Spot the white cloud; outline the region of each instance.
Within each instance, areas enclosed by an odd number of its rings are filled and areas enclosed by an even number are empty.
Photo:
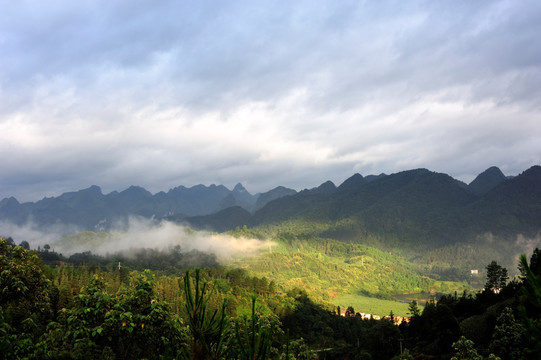
[[[265,191],[280,184],[304,189],[329,179],[338,183],[355,172],[367,173],[393,172],[421,166],[467,179],[495,164],[511,175],[541,162],[540,117],[541,46],[539,40],[541,7],[536,1],[476,3],[400,2],[265,2],[256,4],[249,2],[120,2],[90,1],[76,4],[58,0],[48,4],[3,2],[0,17],[0,157],[0,198],[12,195],[25,201],[97,184],[109,191],[137,184],[156,192],[180,185],[222,183],[230,187],[241,180],[252,191]]]
[[[163,250],[179,245],[184,252],[195,250],[214,254],[222,260],[237,256],[250,256],[256,254],[260,251],[268,249],[274,245],[272,241],[241,237],[235,237],[225,234],[210,233],[202,231],[195,232],[175,223],[164,221],[156,222],[152,220],[135,217],[130,217],[126,226],[122,225],[123,230],[116,230],[103,234],[99,234],[91,239],[83,237],[79,238],[64,238],[62,236],[76,234],[81,231],[74,227],[60,224],[44,228],[39,228],[31,222],[23,225],[17,225],[0,220],[0,236],[11,236],[18,245],[22,241],[28,241],[32,249],[48,244],[56,251],[66,256],[80,252],[90,251],[95,254],[104,255],[118,253],[126,253],[131,250],[148,248]],[[85,232],[77,235],[85,236]]]

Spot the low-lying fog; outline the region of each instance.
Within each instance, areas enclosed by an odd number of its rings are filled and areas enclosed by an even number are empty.
[[[67,256],[79,252],[90,251],[95,254],[104,255],[122,252],[129,252],[134,249],[147,248],[162,250],[180,245],[182,252],[196,250],[215,254],[219,258],[226,258],[237,255],[251,255],[262,249],[267,249],[273,244],[269,241],[200,231],[193,231],[188,228],[169,221],[158,221],[137,217],[129,217],[127,230],[112,231],[105,233],[97,233],[95,237],[89,232],[82,232],[75,228],[58,225],[39,230],[33,223],[22,226],[0,221],[0,236],[13,238],[17,245],[22,241],[28,241],[32,249],[48,244],[55,251]],[[68,233],[77,234],[72,236],[63,236]]]

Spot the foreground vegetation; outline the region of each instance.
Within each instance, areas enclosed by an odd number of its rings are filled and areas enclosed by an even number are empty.
[[[410,321],[396,325],[393,318],[363,320],[350,305],[344,316],[316,303],[304,289],[297,287],[284,292],[276,277],[256,277],[242,269],[226,269],[219,267],[169,274],[163,271],[138,271],[112,265],[64,265],[53,268],[44,265],[37,252],[0,239],[0,350],[6,358],[65,359],[183,359],[345,359],[438,358],[479,359],[494,354],[503,359],[535,359],[541,350],[541,272],[540,251],[536,249],[529,261],[523,256],[520,265],[522,279],[507,282],[507,272],[495,262],[489,264],[486,290],[477,294],[467,293],[447,295],[421,308],[413,300],[408,306]]]

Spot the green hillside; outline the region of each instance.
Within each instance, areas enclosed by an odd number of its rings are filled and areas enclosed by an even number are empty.
[[[348,307],[353,307],[354,311],[372,315],[386,316],[392,313],[397,316],[409,316],[409,304],[405,302],[401,302],[390,300],[381,299],[359,295],[342,295],[334,299],[334,303],[344,309]],[[424,307],[420,306],[418,307],[421,309]]]
[[[462,292],[471,287],[465,282],[453,282],[436,280],[432,277],[424,275],[420,266],[409,261],[399,253],[380,250],[374,247],[358,243],[348,243],[327,238],[312,237],[309,233],[320,231],[325,226],[321,224],[310,227],[310,223],[298,221],[285,223],[278,227],[268,227],[263,229],[268,233],[273,229],[274,235],[270,237],[272,245],[255,257],[239,257],[228,262],[226,266],[242,268],[255,276],[274,280],[284,292],[298,287],[309,293],[312,299],[331,308],[344,305],[345,299],[366,304],[372,302],[371,308],[375,306],[383,315],[388,314],[391,310],[398,315],[406,315],[407,306],[391,301],[377,301],[382,299],[393,300],[396,294],[419,293],[423,292],[428,294]],[[249,235],[264,236],[249,230],[238,229],[231,234],[239,237]],[[368,309],[356,309],[357,311],[368,312]]]
[[[541,167],[535,166],[516,177],[484,184],[482,189],[475,193],[470,190],[467,185],[447,175],[423,169],[417,169],[371,178],[364,178],[357,173],[337,188],[325,185],[271,201],[252,215],[245,213],[243,218],[247,226],[257,232],[263,232],[269,237],[305,239],[332,239],[347,243],[361,244],[400,255],[417,266],[417,270],[426,275],[443,280],[470,280],[470,270],[482,270],[487,263],[495,259],[510,269],[511,275],[516,275],[516,260],[520,253],[528,253],[533,247],[541,245],[537,235],[541,229]],[[228,225],[228,219],[234,218],[228,210],[196,221],[194,225],[200,228],[226,230],[240,225],[238,217]]]
[[[386,314],[392,310],[396,315],[405,315],[406,306],[393,300],[394,295],[412,293],[447,293],[456,291],[461,292],[470,287],[464,282],[444,282],[423,274],[422,267],[409,261],[399,253],[391,251],[383,251],[371,246],[357,243],[348,243],[328,238],[317,238],[310,233],[320,231],[326,226],[299,222],[287,222],[278,227],[261,228],[256,232],[245,227],[228,234],[233,237],[265,239],[268,244],[256,254],[251,256],[239,255],[232,257],[217,259],[219,263],[229,269],[244,269],[251,276],[273,280],[279,290],[285,293],[295,289],[306,291],[314,301],[329,309],[352,304],[343,304],[344,299],[350,299],[356,303],[360,301],[371,302],[370,308],[376,306],[381,313]],[[200,252],[183,253],[180,248],[160,251],[151,249],[142,250],[130,249],[129,256],[122,252],[110,255],[109,260],[97,257],[84,251],[97,248],[106,242],[114,241],[114,234],[86,232],[61,239],[57,246],[69,246],[83,252],[71,255],[70,259],[78,263],[92,261],[103,264],[122,262],[125,266],[136,268],[150,267],[155,270],[180,269],[187,266],[197,266],[196,260],[207,266],[215,266],[216,260]],[[195,238],[206,235],[187,231],[185,235]],[[369,309],[358,308],[359,312],[369,312]],[[387,311],[381,312],[382,307]]]
[[[534,166],[518,176],[498,183],[480,196],[469,190],[468,186],[447,175],[423,169],[410,170],[379,177],[369,181],[357,174],[345,181],[343,186],[325,191],[307,190],[271,201],[250,217],[244,214],[245,225],[253,227],[279,226],[283,223],[301,221],[326,224],[326,229],[316,235],[355,242],[370,235],[379,237],[378,241],[387,247],[397,245],[401,248],[412,249],[433,249],[459,242],[475,242],[478,236],[489,232],[505,241],[513,241],[518,234],[534,236],[541,228],[541,167]],[[224,212],[193,223],[198,227],[226,229],[231,213]],[[238,217],[228,226],[231,230],[238,225]]]

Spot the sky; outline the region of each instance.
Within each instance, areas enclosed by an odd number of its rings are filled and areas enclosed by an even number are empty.
[[[497,166],[507,175],[516,175],[541,161],[541,1],[230,1],[90,0],[0,1],[0,199],[14,195],[19,201],[33,201],[98,184],[105,193],[141,185],[153,193],[179,186],[222,184],[231,189],[239,181],[252,193],[267,191],[280,185],[300,190],[331,180],[338,185],[353,174],[388,174],[415,168],[427,168],[468,182],[490,166]]]

